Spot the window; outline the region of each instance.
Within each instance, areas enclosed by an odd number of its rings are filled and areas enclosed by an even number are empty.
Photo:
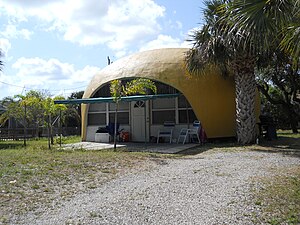
[[[98,103],[96,104],[90,104],[89,108],[89,112],[100,112],[98,111],[105,112],[106,110],[106,103]]]
[[[183,124],[189,123],[193,123],[193,121],[197,120],[197,118],[191,106],[185,97],[186,96],[180,95],[178,98],[178,117],[179,115],[178,122],[181,123],[185,123]]]
[[[195,115],[193,110],[191,109],[185,110],[187,109],[179,109],[178,113],[179,115],[179,123],[185,123],[183,124],[190,123],[188,124],[193,123],[193,121],[197,120],[197,119],[196,115]]]
[[[89,113],[88,116],[88,125],[106,125],[106,114],[104,113]]]
[[[156,99],[152,101],[152,109],[174,109],[175,111],[175,98],[159,98],[161,99]]]
[[[119,102],[118,110],[127,110],[128,112],[129,108],[129,102]],[[109,103],[109,110],[111,111],[115,111],[116,107],[116,103]]]
[[[118,112],[117,115],[117,123],[125,125],[123,124],[129,124],[129,112]],[[109,122],[114,123],[115,117],[115,113],[111,113],[113,112],[109,113]]]
[[[162,98],[160,99],[156,99],[152,101],[152,124],[163,124],[165,120],[166,121],[171,121],[176,122],[175,103],[175,98]]]
[[[171,121],[175,122],[175,109],[173,110],[169,110],[157,111],[153,111],[152,114],[152,124],[162,124],[166,121]]]

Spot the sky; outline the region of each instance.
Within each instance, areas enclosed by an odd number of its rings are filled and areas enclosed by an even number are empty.
[[[107,65],[107,55],[113,61],[137,52],[166,47],[190,47],[191,43],[186,41],[193,30],[201,25],[203,1],[198,0],[0,0],[0,47],[2,54],[1,60],[5,63],[0,74],[0,100],[8,96],[13,96],[17,94],[26,94],[29,90],[48,91],[52,96],[62,95],[67,98],[73,92],[84,91],[93,76]]]

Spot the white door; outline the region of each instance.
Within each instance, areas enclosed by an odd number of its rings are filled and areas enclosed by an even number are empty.
[[[146,134],[146,102],[144,101],[134,101],[132,102],[131,103],[131,124],[132,124],[131,128],[131,132],[132,138],[131,136],[132,141],[140,142],[144,142],[146,137],[146,141],[147,141]]]

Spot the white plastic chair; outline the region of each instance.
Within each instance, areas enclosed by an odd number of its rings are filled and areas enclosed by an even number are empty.
[[[197,120],[196,119],[193,123],[193,128],[189,129],[185,128],[182,128],[179,135],[177,143],[179,143],[181,138],[182,140],[183,138],[183,143],[184,145],[186,141],[188,136],[191,138],[194,136],[196,136],[199,143],[201,143],[199,136],[199,133],[201,126],[200,122]]]
[[[177,145],[180,141],[180,139],[184,139],[181,141],[183,141],[183,145],[184,144],[187,138],[188,134],[188,129],[186,128],[182,128],[180,131],[179,136],[177,140]]]
[[[159,143],[159,138],[161,137],[165,137],[169,138],[169,142],[172,143],[173,130],[175,126],[175,123],[171,121],[165,121],[164,124],[164,128],[159,130],[158,132],[157,143]]]

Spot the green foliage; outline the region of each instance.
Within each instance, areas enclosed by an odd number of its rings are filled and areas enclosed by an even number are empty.
[[[76,92],[72,92],[70,96],[69,95],[68,99],[82,99],[84,92],[85,91],[80,91]]]
[[[225,76],[227,75],[229,70],[228,66],[229,60],[233,58],[234,54],[239,52],[235,46],[229,46],[230,44],[226,42],[224,34],[221,33],[222,29],[221,26],[220,21],[224,16],[224,11],[220,10],[220,7],[224,4],[224,0],[214,0],[210,1],[205,1],[205,9],[203,10],[204,18],[205,22],[201,28],[197,30],[195,30],[190,39],[193,43],[193,48],[188,52],[187,56],[186,65],[188,70],[193,74],[204,74],[208,68],[213,67],[219,67]],[[224,25],[225,21],[223,21],[223,26]]]
[[[111,95],[116,103],[120,101],[122,96],[123,96],[123,88],[121,80],[113,80],[112,82],[111,80],[110,87],[110,91]]]
[[[58,115],[59,111],[63,111],[67,109],[67,107],[63,104],[54,104],[54,100],[64,100],[64,97],[60,96],[58,96],[54,98],[49,97],[45,99],[42,103],[43,104],[44,112],[45,115],[49,115],[49,114],[53,116]]]
[[[110,92],[115,102],[119,102],[120,101],[122,96],[126,96],[136,94],[147,94],[147,91],[150,90],[154,93],[158,92],[157,91],[156,87],[154,82],[148,79],[142,78],[138,78],[128,82],[124,85],[123,85],[121,80],[115,80],[111,81],[110,86]]]
[[[300,73],[299,69],[300,64],[294,64],[292,58],[280,51],[276,51],[273,55],[269,60],[268,65],[262,68],[256,69],[256,76],[257,86],[260,91],[263,95],[261,99],[263,104],[263,111],[268,113],[275,117],[277,121],[280,128],[291,128],[295,132],[297,132],[297,126],[300,119]]]
[[[154,93],[158,92],[157,91],[156,87],[154,82],[148,79],[142,78],[139,78],[135,79],[126,83],[125,87],[123,89],[124,94],[126,95],[139,94],[147,94],[147,90],[151,90]]]
[[[14,119],[24,126],[31,127],[37,127],[43,124],[43,113],[44,111],[42,102],[44,101],[46,94],[38,91],[30,91],[25,95],[16,95],[13,97],[7,97],[3,99],[1,103],[5,106],[7,110],[1,117],[0,121],[3,123],[10,118]],[[25,116],[25,107],[26,109],[26,119]]]
[[[290,55],[297,62],[299,61],[300,41],[300,24],[299,1],[289,0],[284,1],[280,0],[267,1],[263,0],[236,0],[232,1],[220,0],[205,1],[204,16],[204,25],[199,29],[195,31],[191,38],[194,45],[188,54],[187,67],[192,72],[201,70],[206,66],[213,64],[220,67],[223,72],[228,72],[227,68],[232,60],[243,55],[254,56],[259,61],[268,61],[270,55],[275,51],[280,50]]]
[[[81,104],[69,104],[68,103],[67,108],[62,115],[62,121],[65,127],[80,127],[81,123]],[[80,91],[78,92],[74,92],[67,98],[70,99],[82,99],[84,92],[85,91]]]
[[[13,119],[22,125],[22,126],[27,128],[32,127],[36,129],[36,135],[38,135],[38,130],[40,126],[47,124],[50,132],[48,132],[50,135],[53,143],[52,133],[51,130],[53,125],[52,122],[52,118],[59,115],[60,111],[64,111],[67,109],[65,105],[59,104],[54,104],[54,100],[61,100],[65,98],[58,96],[52,99],[47,93],[38,91],[33,91],[33,90],[26,93],[26,95],[17,95],[12,98],[10,97],[6,98],[2,100],[2,104],[5,105],[7,110],[0,117],[0,121],[3,125],[8,119]]]

